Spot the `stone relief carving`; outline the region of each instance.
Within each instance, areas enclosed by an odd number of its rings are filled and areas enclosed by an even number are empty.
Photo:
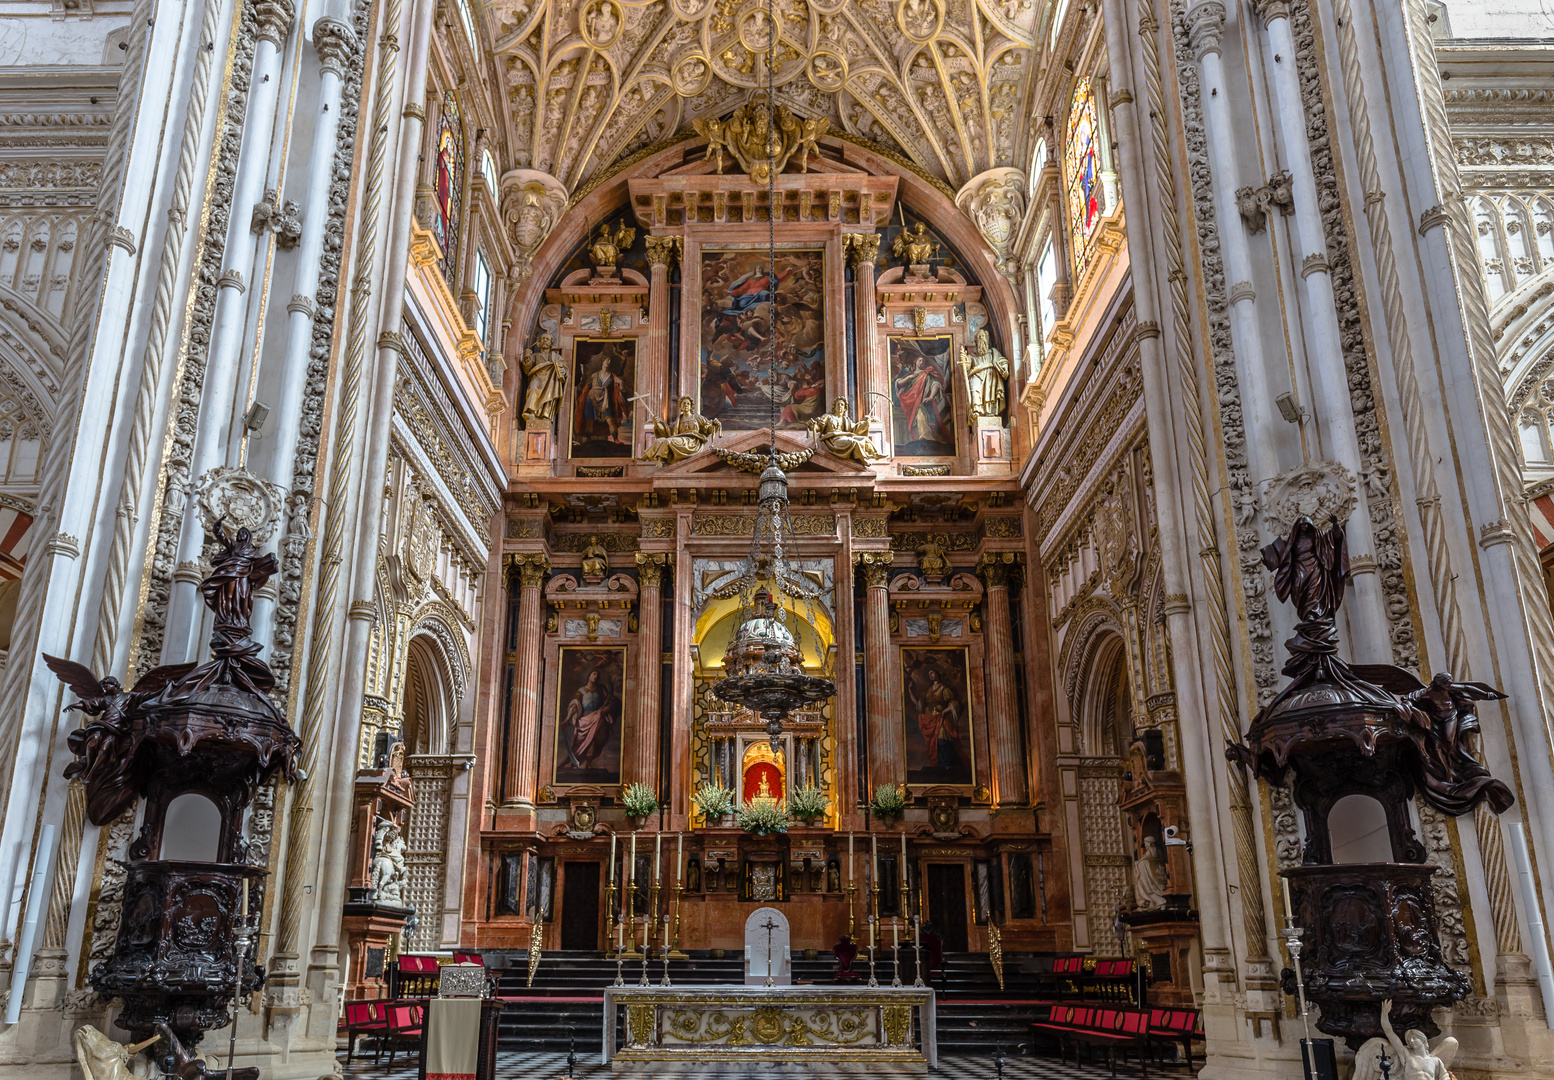
[[[527,279],[532,271],[532,255],[546,239],[566,209],[567,191],[556,178],[546,173],[531,169],[517,169],[502,177],[502,207],[509,234],[517,250],[513,273],[518,283]]]
[[[219,466],[202,475],[197,486],[197,506],[203,528],[213,535],[217,521],[225,521],[228,529],[245,528],[249,530],[255,543],[262,544],[275,534],[284,510],[285,491],[278,485],[257,476],[240,467]]]
[[[1324,529],[1330,518],[1335,517],[1341,522],[1346,522],[1356,506],[1356,476],[1339,463],[1323,461],[1300,466],[1276,477],[1269,482],[1262,495],[1260,508],[1270,534],[1276,536],[1286,535],[1297,518],[1305,515]]]
[[[1009,250],[1025,214],[1026,177],[1019,169],[1006,167],[993,169],[974,177],[956,194],[956,203],[971,219],[997,256],[995,262],[1001,272],[1012,279],[1018,272],[1018,266],[1009,256]]]

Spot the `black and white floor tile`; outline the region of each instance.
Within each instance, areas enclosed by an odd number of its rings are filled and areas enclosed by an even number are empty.
[[[1006,1058],[1003,1080],[1110,1080],[1110,1071],[1103,1059],[1080,1067],[1049,1057],[1010,1057]],[[496,1080],[563,1080],[567,1075],[566,1054],[510,1051],[500,1053]],[[977,1056],[941,1056],[935,1077],[950,1080],[999,1080],[991,1055]],[[417,1080],[418,1070],[413,1058],[407,1063],[403,1056],[391,1066],[386,1060],[380,1065],[358,1059],[344,1070],[347,1080]],[[610,1067],[599,1064],[594,1054],[578,1062],[572,1074],[575,1080],[601,1080],[612,1076]],[[883,1067],[853,1074],[887,1079],[917,1075]],[[1118,1080],[1142,1080],[1137,1064],[1131,1060],[1125,1065],[1119,1061],[1117,1071]],[[1185,1070],[1179,1065],[1161,1072],[1151,1069],[1153,1077],[1185,1078]],[[722,1072],[718,1080],[746,1080],[740,1076]],[[748,1080],[761,1080],[763,1072],[752,1069]],[[673,1072],[653,1072],[666,1080]],[[629,1076],[639,1075],[635,1069]]]

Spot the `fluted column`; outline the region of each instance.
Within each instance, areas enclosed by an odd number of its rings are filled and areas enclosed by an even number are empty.
[[[673,564],[673,553],[653,553],[639,552],[636,556],[639,572],[639,616],[636,708],[630,738],[627,743],[628,765],[622,778],[624,782],[640,781],[657,790],[660,740],[662,640],[662,585],[664,574]]]
[[[895,714],[891,680],[888,578],[893,560],[893,552],[862,552],[855,556],[867,585],[864,615],[864,644],[867,691],[866,711],[869,753],[869,795],[880,784],[905,782],[905,770],[902,726]]]
[[[638,388],[647,393],[650,406],[667,418],[676,414],[669,401],[670,388],[668,384],[670,362],[669,353],[670,328],[669,323],[670,268],[683,246],[682,238],[676,236],[650,237],[645,240],[650,268],[650,287],[648,313],[648,331],[642,356]],[[650,436],[650,425],[644,425],[645,437]]]
[[[543,599],[541,590],[550,569],[549,558],[543,553],[512,555],[509,566],[520,577],[519,614],[516,642],[516,658],[504,794],[504,805],[533,808],[536,788],[540,715],[540,668],[543,620]]]
[[[985,643],[986,695],[990,750],[992,758],[993,805],[1024,804],[1028,798],[1021,727],[1019,723],[1008,585],[1010,573],[1019,573],[1013,552],[985,554],[979,562],[978,571],[985,583],[984,606],[986,617]]]
[[[877,421],[885,434],[887,448],[889,444],[888,416],[881,402],[888,401],[887,391],[888,377],[876,326],[877,296],[875,282],[875,261],[878,256],[880,237],[877,233],[861,233],[848,235],[847,254],[854,271],[855,295],[855,330],[858,370],[858,401],[853,403],[856,416],[869,418],[872,428]]]

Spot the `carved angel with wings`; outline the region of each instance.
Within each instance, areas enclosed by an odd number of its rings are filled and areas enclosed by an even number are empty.
[[[612,237],[608,222],[602,225],[599,237],[589,246],[590,258],[596,268],[612,268],[616,266],[622,254],[629,249],[634,241],[636,230],[622,222]]]
[[[1395,1053],[1395,1062],[1390,1071],[1392,1080],[1453,1080],[1449,1067],[1458,1052],[1458,1040],[1450,1036],[1443,1037],[1432,1050],[1424,1033],[1416,1029],[1408,1029],[1403,1038],[1399,1038],[1390,1024],[1391,999],[1383,1000],[1380,1019],[1386,1039],[1372,1038],[1357,1053],[1351,1080],[1383,1080],[1380,1061],[1388,1043]]]
[[[80,778],[87,792],[87,814],[93,825],[106,826],[134,802],[137,794],[130,779],[130,768],[136,746],[134,735],[134,713],[138,706],[169,683],[181,678],[197,665],[190,663],[161,666],[140,677],[132,691],[125,693],[119,680],[111,675],[99,680],[86,666],[43,653],[45,664],[74,692],[78,700],[66,709],[77,710],[93,718],[68,737],[68,746],[76,758],[64,770],[65,778]]]

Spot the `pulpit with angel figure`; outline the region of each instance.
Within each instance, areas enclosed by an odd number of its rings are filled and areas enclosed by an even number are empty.
[[[1288,534],[1262,550],[1278,599],[1293,603],[1299,617],[1283,671],[1291,680],[1253,719],[1243,743],[1229,744],[1226,756],[1275,785],[1289,785],[1306,827],[1301,865],[1283,868],[1296,921],[1305,933],[1305,994],[1320,1009],[1319,1029],[1344,1038],[1352,1050],[1390,1030],[1389,1012],[1420,1042],[1440,1031],[1430,1013],[1469,996],[1470,976],[1446,963],[1439,942],[1432,881],[1436,871],[1414,831],[1410,803],[1416,796],[1449,816],[1470,813],[1481,804],[1500,814],[1514,803],[1510,789],[1492,776],[1476,755],[1477,703],[1505,697],[1491,686],[1437,673],[1426,686],[1413,673],[1390,665],[1350,665],[1338,655],[1337,618],[1350,574],[1345,532],[1336,517],[1324,528],[1302,515]],[[1357,794],[1377,801],[1385,817],[1391,861],[1335,863],[1330,816],[1340,801]],[[1284,971],[1285,990],[1294,992],[1294,972]]]

